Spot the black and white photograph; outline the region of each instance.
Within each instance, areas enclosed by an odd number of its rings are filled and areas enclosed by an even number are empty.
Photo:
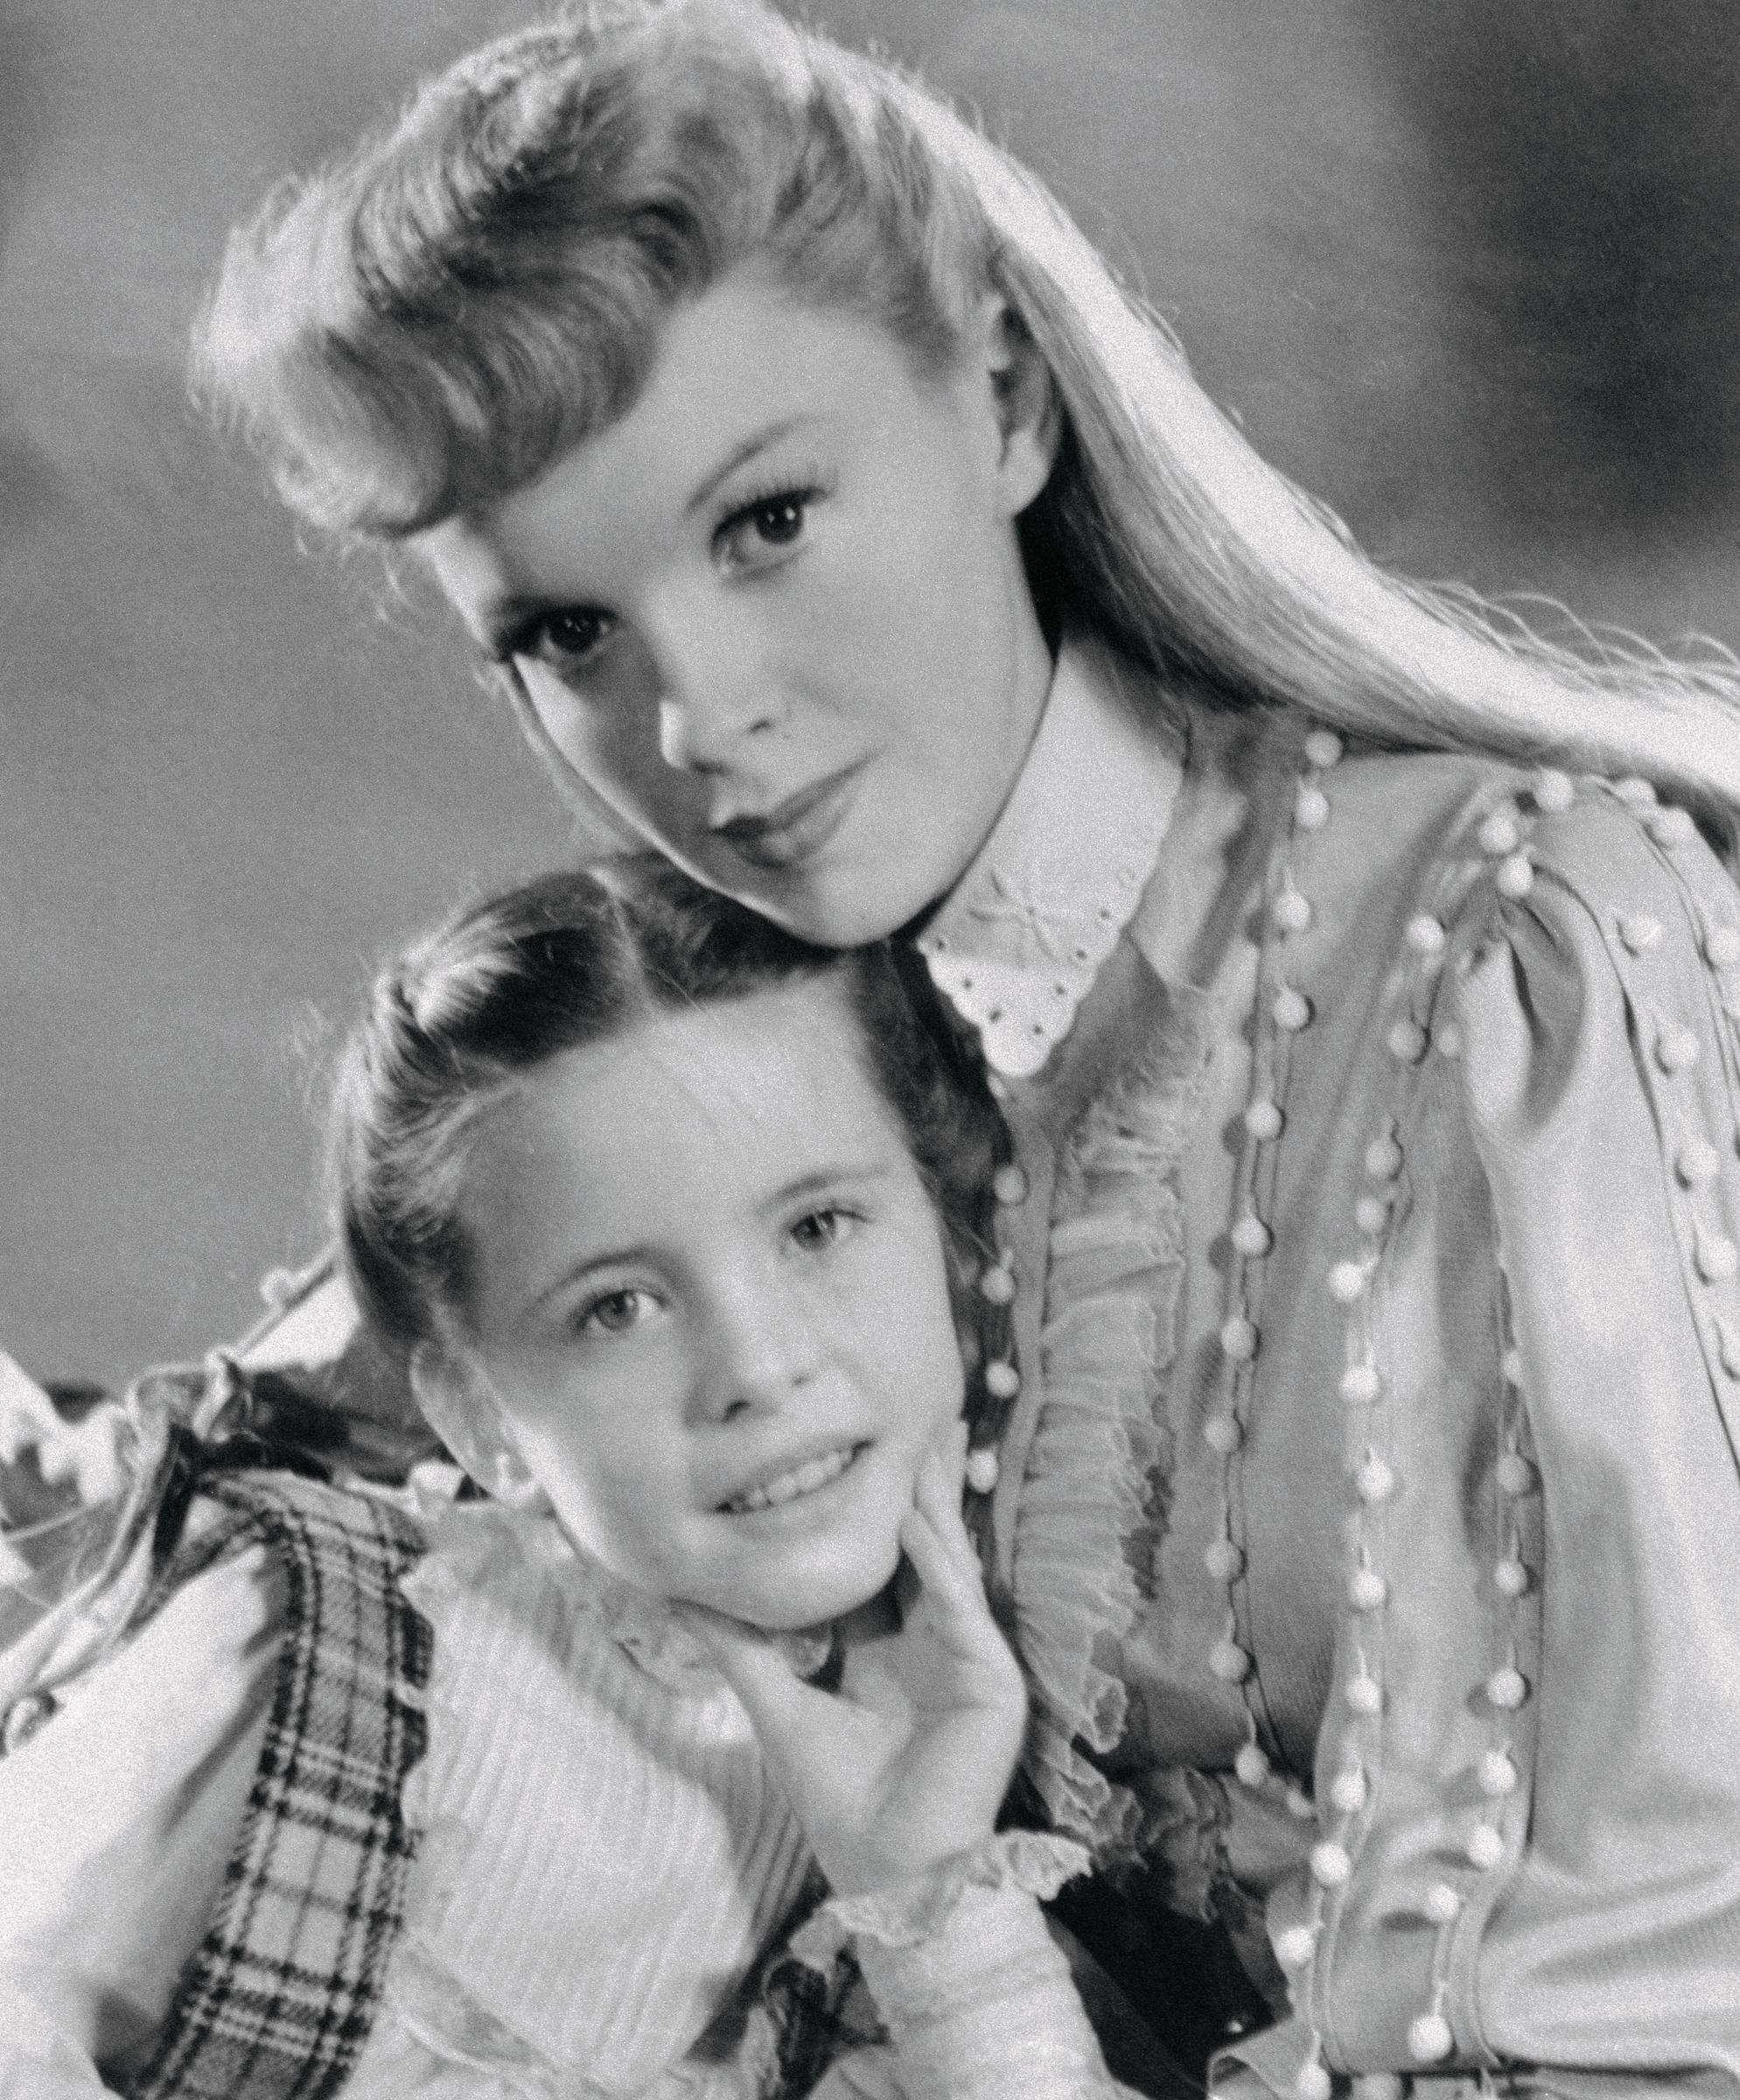
[[[1716,0],[373,0],[0,1],[0,2100],[1740,2100],[1740,10]]]

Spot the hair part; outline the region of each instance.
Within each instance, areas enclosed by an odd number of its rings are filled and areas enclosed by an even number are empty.
[[[461,1216],[466,1168],[479,1127],[508,1095],[563,1053],[621,1038],[661,1017],[807,983],[837,984],[860,1043],[864,1073],[898,1122],[940,1222],[957,1300],[982,1250],[1000,1124],[981,1074],[941,1012],[918,958],[885,943],[849,952],[815,948],[674,871],[653,869],[631,886],[608,886],[585,871],[550,874],[464,910],[382,972],[338,1063],[328,1151],[342,1262],[364,1316],[380,1333],[408,1348],[469,1334],[474,1258]]]
[[[910,77],[787,22],[758,0],[609,0],[498,41],[423,88],[395,125],[334,168],[283,189],[234,238],[199,330],[196,382],[263,451],[283,494],[305,518],[339,531],[391,541],[517,488],[633,404],[671,312],[740,267],[763,268],[789,297],[856,313],[888,329],[921,371],[947,366],[984,294],[1000,293],[1051,370],[1066,429],[1052,480],[1024,521],[1024,545],[1056,607],[1159,676],[1230,706],[1290,707],[1378,746],[1485,750],[1513,760],[1645,774],[1706,810],[1740,808],[1740,665],[1714,645],[1684,660],[1580,626],[1557,642],[1470,592],[1409,583],[1373,564],[1335,516],[1265,462],[1192,381],[1178,343],[1154,312],[1130,296],[1045,186]],[[573,776],[523,706],[520,718],[559,779]]]

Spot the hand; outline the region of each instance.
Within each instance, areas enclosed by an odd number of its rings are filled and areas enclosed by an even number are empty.
[[[905,1558],[889,1604],[847,1621],[845,1664],[838,1692],[824,1691],[798,1678],[774,1639],[718,1614],[689,1606],[684,1612],[742,1701],[835,1894],[851,1895],[918,1876],[990,1835],[1020,1748],[1026,1709],[1020,1668],[988,1610],[976,1557],[960,1516],[967,1431],[954,1423],[924,1460],[899,1535]]]

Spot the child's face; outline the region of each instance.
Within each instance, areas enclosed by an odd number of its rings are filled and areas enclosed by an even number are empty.
[[[856,1029],[837,985],[825,979],[661,1018],[607,1044],[577,1050],[539,1070],[483,1127],[470,1163],[460,1212],[475,1257],[472,1365],[486,1381],[514,1447],[576,1542],[632,1584],[773,1629],[808,1626],[838,1616],[879,1592],[898,1564],[898,1530],[924,1452],[961,1408],[963,1378],[938,1222],[896,1119],[863,1070]]]
[[[420,543],[445,592],[486,648],[512,656],[552,743],[634,833],[695,876],[814,941],[846,946],[894,931],[952,886],[989,832],[1019,769],[1045,699],[1051,668],[1020,556],[1014,520],[1045,482],[1051,458],[1043,419],[1024,423],[1008,408],[1009,340],[989,312],[958,374],[926,386],[884,330],[849,314],[797,307],[749,276],[718,284],[670,319],[651,381],[629,412],[519,492],[427,533]]]

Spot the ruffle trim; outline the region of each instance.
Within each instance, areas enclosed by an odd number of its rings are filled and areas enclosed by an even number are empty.
[[[1013,1887],[1040,1900],[1051,1898],[1068,1881],[1091,1870],[1092,1857],[1081,1844],[1049,1833],[1014,1829],[999,1833],[941,1863],[934,1871],[912,1880],[858,1896],[829,1899],[793,1936],[788,1951],[796,1958],[825,1975],[856,1937],[895,1949],[912,1948],[938,1935],[968,1889]]]
[[[1041,1341],[1045,1401],[1028,1452],[1013,1534],[1013,1584],[1021,1648],[1035,1695],[1026,1768],[1052,1823],[1110,1858],[1136,1852],[1144,1816],[1138,1801],[1109,1781],[1085,1753],[1107,1753],[1121,1740],[1127,1717],[1127,1691],[1114,1670],[1117,1644],[1143,1610],[1154,1532],[1163,1522],[1174,1445],[1163,1418],[1164,1379],[1176,1357],[1177,1308],[1186,1269],[1178,1163],[1198,1114],[1212,1041],[1206,1000],[1186,1006],[1150,1053],[1126,1069],[1081,1118],[1059,1166]]]
[[[719,1693],[725,1682],[702,1645],[668,1602],[622,1582],[572,1545],[552,1516],[520,1511],[495,1502],[458,1503],[432,1493],[422,1493],[417,1511],[429,1544],[425,1557],[402,1583],[404,1592],[437,1629],[437,1672],[442,1625],[451,1620],[452,1601],[465,1592],[513,1586],[530,1578],[556,1586],[572,1615],[589,1620],[640,1670],[674,1692],[707,1698]],[[798,1674],[813,1676],[827,1661],[829,1642],[821,1634],[797,1634],[779,1636]]]

